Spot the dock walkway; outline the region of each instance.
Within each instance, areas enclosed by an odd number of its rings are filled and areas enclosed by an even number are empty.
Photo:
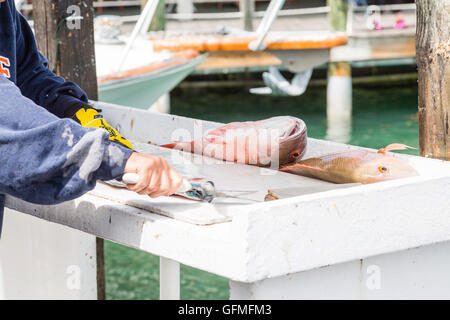
[[[411,33],[415,33],[415,12],[410,10],[402,13],[409,28],[398,30],[393,28],[395,21],[395,14],[388,12],[382,13],[381,24],[384,30],[374,31],[368,30],[365,25],[364,14],[357,12],[354,13],[353,26],[353,34],[370,34],[377,35],[388,34],[394,36],[398,34]],[[324,14],[314,14],[312,15],[293,16],[283,17],[278,17],[275,21],[271,29],[273,31],[292,31],[329,30],[328,17]],[[243,28],[243,22],[238,19],[216,19],[214,20],[192,20],[188,21],[172,20],[167,20],[166,25],[166,30],[206,31],[213,31],[220,26],[226,26],[232,28]],[[261,19],[255,17],[253,25],[255,31]]]
[[[409,10],[402,12],[408,28],[398,30],[393,28],[395,21],[395,15],[391,12],[383,12],[381,20],[382,30],[368,30],[363,12],[355,12],[353,16],[353,29],[349,37],[349,43],[345,46],[332,48],[329,61],[346,61],[359,63],[362,67],[366,64],[370,65],[415,64],[415,11]],[[218,52],[213,54],[202,64],[198,66],[195,73],[238,72],[245,70],[255,70],[272,65],[280,64],[279,60],[267,52],[242,52],[238,59],[228,52]],[[291,16],[282,16],[277,18],[270,31],[329,31],[328,19],[326,14],[315,14],[313,15]],[[188,21],[168,20],[165,29],[170,33],[178,31],[191,34],[213,32],[223,26],[230,28],[242,28],[242,21],[238,19],[219,19],[214,20],[192,20]],[[255,30],[258,26],[260,19],[255,19],[253,26]]]

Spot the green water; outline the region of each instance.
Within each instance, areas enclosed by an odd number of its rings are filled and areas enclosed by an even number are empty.
[[[326,122],[325,118],[326,98],[325,88],[316,87],[308,89],[304,95],[298,98],[286,97],[264,97],[247,94],[245,90],[234,89],[225,91],[177,91],[171,95],[172,113],[185,116],[221,122],[256,120],[278,115],[292,115],[303,119],[307,123],[309,136],[323,139],[326,135]],[[418,148],[417,91],[417,87],[383,87],[371,89],[353,89],[353,111],[352,134],[349,143],[366,147],[379,148],[393,142],[403,143]],[[107,295],[109,299],[159,299],[159,258],[152,255],[106,241],[105,248],[106,261]],[[223,278],[185,266],[181,266],[181,299],[228,299],[228,281]],[[418,150],[411,150],[407,153],[418,154]]]
[[[308,136],[315,138],[324,139],[326,135],[326,89],[321,87],[308,88],[305,94],[300,97],[279,97],[250,95],[243,90],[226,94],[207,94],[199,91],[191,94],[183,93],[172,96],[172,113],[180,115],[222,122],[257,120],[279,115],[290,115],[298,117],[304,120],[308,128]],[[367,89],[355,88],[353,92],[353,110],[352,135],[349,143],[366,147],[379,148],[393,142],[398,142],[418,147],[417,91],[417,87],[395,87],[391,88],[382,87],[374,89]],[[411,154],[417,154],[416,150]]]
[[[128,300],[137,299],[159,299],[159,257],[144,252],[107,241],[105,242],[106,291],[108,299],[124,299]],[[228,299],[229,291],[227,279],[183,265],[181,267],[181,299]]]

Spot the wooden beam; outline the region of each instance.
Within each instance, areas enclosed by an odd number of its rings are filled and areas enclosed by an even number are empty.
[[[35,32],[39,49],[49,60],[49,68],[53,70],[56,65],[56,74],[76,83],[85,90],[91,100],[97,100],[98,94],[96,70],[93,25],[94,10],[92,0],[84,0],[80,2],[79,0],[34,0],[35,10],[34,8]],[[81,16],[83,20],[66,20],[71,14],[74,16]]]
[[[416,56],[418,71],[418,98],[420,154],[426,157],[432,157],[446,160],[450,160],[450,54],[450,0],[417,0],[416,44]]]
[[[96,70],[94,38],[93,26],[94,10],[92,0],[34,0],[34,26],[39,50],[49,59],[49,68],[53,70],[59,75],[78,84],[88,95],[91,100],[98,100],[98,92]],[[98,299],[105,299],[105,280],[104,259],[103,240],[97,237],[97,293]],[[70,20],[69,16],[76,18],[75,20]],[[79,20],[75,17],[83,17]]]
[[[46,56],[49,61],[49,65],[52,66],[55,64],[56,54],[56,43],[55,39],[56,35],[56,29],[58,22],[58,18],[56,14],[49,8],[52,8],[52,0],[35,0],[35,5],[33,9],[34,22],[34,27],[37,43],[38,48],[44,56]]]

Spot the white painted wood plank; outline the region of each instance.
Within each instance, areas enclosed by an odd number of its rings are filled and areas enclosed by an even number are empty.
[[[325,267],[263,280],[252,283],[246,283],[230,281],[230,299],[248,299],[252,300],[265,299],[450,299],[450,275],[448,271],[450,267],[449,241],[443,243],[430,245],[389,254],[385,254],[366,259],[331,265]]]
[[[15,211],[6,208],[2,236],[0,243],[0,268],[3,272],[3,277],[0,281],[4,286],[0,289],[3,293],[0,298],[9,299],[97,299],[96,242],[95,236],[70,228]]]
[[[393,253],[380,255],[369,258],[362,261],[361,270],[361,299],[450,299],[450,258],[449,252],[450,248],[450,241],[445,242]]]
[[[360,261],[354,261],[321,268],[277,277],[251,283],[247,283],[230,281],[230,300],[270,300],[299,299],[358,299],[360,295]]]
[[[187,223],[135,208],[88,194],[77,199],[54,206],[34,205],[10,196],[6,196],[6,206],[21,212],[35,216],[42,219],[66,226],[131,247],[151,253],[158,256],[162,256],[196,268],[237,280],[246,278],[243,266],[245,247],[244,230],[247,228],[245,214],[237,217],[232,222],[216,224],[209,226],[199,226]]]
[[[318,194],[313,194],[253,205],[248,215],[250,228],[247,235],[248,249],[252,256],[248,258],[249,280],[272,277],[386,253],[417,247],[450,239],[450,178],[446,177],[419,182],[420,178],[412,178],[345,189],[329,191]]]

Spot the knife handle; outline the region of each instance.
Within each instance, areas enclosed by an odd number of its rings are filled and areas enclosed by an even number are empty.
[[[139,182],[140,178],[140,176],[136,173],[125,173],[122,178],[122,181],[126,184],[135,184]],[[177,192],[184,193],[182,192],[186,192],[192,189],[192,186],[189,181],[183,178],[182,184],[181,185],[177,190]]]

